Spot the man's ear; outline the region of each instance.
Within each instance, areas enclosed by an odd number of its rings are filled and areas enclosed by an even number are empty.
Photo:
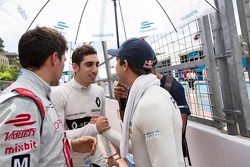
[[[127,71],[128,67],[128,63],[127,60],[124,60],[124,64],[122,65],[123,67],[123,71]]]
[[[58,53],[57,52],[53,52],[51,56],[50,57],[52,65],[56,65],[58,60],[56,59],[60,59],[58,57]]]
[[[72,63],[72,68],[74,72],[78,71],[79,70],[79,66],[75,63]]]

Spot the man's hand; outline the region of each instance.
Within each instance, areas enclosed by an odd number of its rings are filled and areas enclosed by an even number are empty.
[[[97,143],[96,138],[89,136],[84,136],[74,139],[71,140],[71,145],[74,152],[83,153],[90,153],[90,155],[94,155],[96,149],[96,145]]]
[[[119,100],[121,98],[127,98],[128,94],[128,86],[119,82],[118,83],[114,89],[114,94],[117,100]]]
[[[123,121],[124,114],[126,106],[129,89],[128,86],[119,82],[114,89],[114,94],[118,102],[119,106],[119,112],[121,120]]]
[[[114,157],[113,156],[109,158],[107,158],[107,161],[108,167],[119,166],[119,165]]]
[[[96,117],[98,116],[93,116],[95,117],[92,117],[91,121],[89,122],[94,123],[96,124],[96,128],[99,134],[101,134],[105,131],[109,129],[110,129],[110,124],[109,126],[108,119],[106,117],[100,116]]]

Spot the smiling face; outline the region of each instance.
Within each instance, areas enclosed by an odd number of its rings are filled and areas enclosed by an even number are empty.
[[[80,64],[80,66],[75,63],[72,64],[73,69],[75,73],[75,80],[80,84],[86,87],[95,82],[96,77],[98,73],[98,68],[99,62],[98,58],[96,54],[90,54],[92,55],[87,55],[83,56],[82,60]]]

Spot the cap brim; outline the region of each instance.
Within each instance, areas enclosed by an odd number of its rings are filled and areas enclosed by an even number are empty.
[[[117,49],[108,49],[107,52],[108,54],[114,57],[120,56],[118,54],[119,50]]]

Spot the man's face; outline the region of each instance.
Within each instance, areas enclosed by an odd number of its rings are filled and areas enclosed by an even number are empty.
[[[124,83],[122,84],[127,84],[126,81],[126,75],[123,69],[123,67],[124,66],[120,65],[120,58],[118,57],[116,57],[116,67],[115,65],[116,72],[119,78],[119,82]]]
[[[59,84],[59,81],[61,77],[64,67],[64,64],[66,60],[65,54],[63,54],[60,61],[59,57],[57,57],[57,64],[56,68],[55,75],[52,79],[52,81],[51,86],[55,86]]]
[[[73,65],[73,69],[75,73],[75,78],[80,84],[84,86],[88,86],[93,83],[95,82],[96,77],[98,73],[98,68],[99,62],[98,58],[96,54],[92,54],[94,55],[88,55],[84,56],[82,62],[81,60],[80,66],[79,66],[75,64]]]

